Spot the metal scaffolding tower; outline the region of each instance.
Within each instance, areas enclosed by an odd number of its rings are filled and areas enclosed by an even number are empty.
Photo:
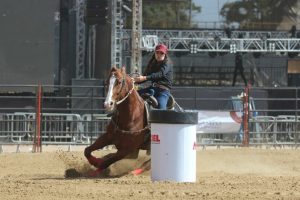
[[[153,51],[155,46],[159,43],[163,43],[167,45],[170,51],[179,52],[188,52],[192,53],[203,52],[221,52],[225,53],[248,52],[278,52],[282,53],[291,52],[300,52],[300,39],[291,37],[291,34],[287,31],[247,31],[231,30],[230,35],[224,30],[142,30],[142,0],[132,0],[132,29],[123,29],[123,0],[112,0],[111,3],[111,47],[111,65],[119,67],[123,66],[122,59],[123,55],[131,55],[131,61],[130,72],[141,71],[142,51]],[[75,7],[76,13],[76,79],[82,79],[85,75],[85,67],[86,27],[84,21],[84,14],[85,0],[74,0],[76,5]]]
[[[75,4],[76,18],[76,78],[78,79],[82,79],[84,78],[85,66],[85,31],[84,14],[85,4],[85,0],[76,0]]]
[[[111,30],[112,34],[111,41],[112,46],[111,47],[111,64],[112,66],[121,67],[122,65],[122,42],[123,34],[122,36],[123,31],[123,27],[122,10],[122,0],[112,0],[111,11]]]
[[[131,46],[131,72],[135,72],[136,71],[141,72],[141,67],[142,69],[141,62],[141,51],[142,23],[142,0],[133,0],[132,3],[132,19]]]

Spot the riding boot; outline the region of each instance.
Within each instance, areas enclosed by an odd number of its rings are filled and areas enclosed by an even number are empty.
[[[148,97],[147,101],[153,108],[157,108],[158,107],[158,103],[156,99],[155,100],[154,96],[149,96],[149,99]]]
[[[142,96],[141,97],[145,100],[146,100],[152,95],[148,93],[144,93],[140,95]]]
[[[142,98],[154,108],[157,108],[158,107],[158,103],[154,96],[148,93],[145,93],[141,95]]]

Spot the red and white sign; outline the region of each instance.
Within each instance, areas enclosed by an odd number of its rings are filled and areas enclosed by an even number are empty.
[[[151,143],[156,144],[160,144],[160,138],[158,134],[151,134]]]

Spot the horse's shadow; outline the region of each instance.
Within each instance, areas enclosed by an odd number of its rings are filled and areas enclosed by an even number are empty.
[[[67,179],[78,179],[76,178],[91,179],[96,178],[105,179],[118,178],[126,176],[134,176],[146,172],[150,170],[151,158],[149,158],[145,157],[140,160],[136,162],[135,166],[130,167],[132,168],[123,169],[124,166],[129,164],[122,164],[118,165],[116,164],[105,169],[104,169],[102,173],[97,175],[98,176],[91,177],[89,174],[95,170],[93,168],[85,169],[84,171],[80,170],[78,170],[75,168],[70,168],[65,170],[64,178]],[[130,159],[126,159],[127,161],[132,160]]]
[[[96,177],[92,177],[86,172],[84,173],[80,172],[74,168],[70,168],[65,170],[65,173],[63,177],[42,177],[32,178],[31,180],[43,181],[44,180],[59,180],[57,181],[63,180],[82,179],[110,179],[119,178],[128,175],[130,175],[130,172],[125,172],[115,175],[111,175],[109,169],[104,170],[102,174],[101,174]],[[92,172],[92,170],[88,171],[91,172]]]
[[[129,172],[125,172],[115,175],[111,175],[110,173],[110,169],[108,168],[103,171],[103,173],[102,173],[97,176],[93,177],[89,176],[89,173],[93,171],[92,170],[88,172],[85,173],[79,172],[74,168],[70,168],[66,170],[65,169],[65,173],[64,178],[67,179],[79,179],[77,178],[86,179],[93,179],[97,178],[104,179],[119,178],[129,174]]]

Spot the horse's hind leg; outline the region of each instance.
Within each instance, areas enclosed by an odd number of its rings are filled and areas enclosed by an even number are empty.
[[[93,156],[92,157],[92,152],[96,150],[100,149],[108,145],[112,144],[111,141],[111,140],[108,134],[105,134],[100,137],[91,145],[85,148],[84,153],[85,157],[86,157],[90,164],[96,167],[97,167],[104,161],[101,159],[97,158]]]

